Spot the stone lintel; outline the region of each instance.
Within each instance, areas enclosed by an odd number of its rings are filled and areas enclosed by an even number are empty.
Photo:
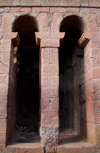
[[[90,33],[86,32],[88,33],[83,33],[78,41],[79,46],[83,48],[86,46],[90,39]]]
[[[60,42],[62,42],[62,40],[64,37],[65,33],[64,32],[50,33],[35,32],[36,41],[37,45],[38,45],[42,47],[60,47]]]

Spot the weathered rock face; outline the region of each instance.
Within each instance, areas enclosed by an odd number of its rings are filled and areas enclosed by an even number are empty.
[[[41,128],[41,133],[42,141],[45,147],[45,151],[48,153],[52,152],[56,153],[57,151],[58,141],[58,137],[59,129],[54,127],[49,127],[51,128]]]
[[[99,150],[100,144],[100,101],[100,89],[99,85],[100,81],[100,57],[99,59],[100,51],[100,0],[25,0],[1,0],[0,3],[0,150],[5,150],[7,144],[11,141],[15,142],[16,134],[16,123],[27,125],[31,125],[40,129],[41,141],[45,147],[45,153],[65,151],[62,147],[58,150],[59,135],[59,131],[62,131],[67,128],[71,128],[80,135],[87,138],[88,141],[94,144],[97,150]],[[61,32],[65,32],[65,36],[63,38]],[[18,36],[11,32],[18,32]],[[43,148],[38,151],[40,152],[44,152]],[[89,152],[88,148],[85,149]]]

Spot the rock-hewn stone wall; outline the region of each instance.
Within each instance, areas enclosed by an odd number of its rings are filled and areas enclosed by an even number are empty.
[[[80,70],[80,85],[86,89],[86,99],[87,107],[86,105],[87,117],[87,130],[88,140],[92,142],[94,144],[99,147],[100,145],[100,84],[100,56],[99,58],[100,52],[100,0],[44,0],[0,0],[0,56],[0,149],[4,149],[4,148],[6,144],[6,139],[7,135],[8,134],[9,136],[11,131],[9,129],[7,133],[6,133],[6,129],[10,127],[10,129],[13,127],[14,123],[12,119],[15,115],[14,113],[13,115],[13,107],[15,107],[11,104],[13,103],[12,99],[13,91],[12,93],[11,91],[11,98],[9,101],[9,106],[7,102],[8,88],[9,85],[10,87],[9,80],[10,76],[9,75],[9,69],[11,66],[10,62],[11,48],[10,50],[11,45],[11,41],[9,37],[9,33],[12,31],[12,27],[14,20],[18,17],[22,15],[28,14],[36,18],[39,28],[39,32],[58,32],[59,30],[60,23],[62,19],[70,15],[76,15],[82,17],[86,24],[86,30],[84,31],[88,31],[90,32],[90,36],[89,36],[91,40],[84,50],[84,65]],[[10,118],[9,127],[7,127],[7,120],[9,116]],[[83,77],[83,70],[85,70],[85,76],[83,80]],[[13,85],[14,81],[14,78],[12,78],[13,83],[10,84]],[[14,88],[11,86],[12,91]],[[86,81],[86,84],[84,84],[84,81]],[[41,134],[44,136],[44,133]],[[8,109],[7,111],[7,107],[9,107]],[[12,114],[11,112],[12,109]]]
[[[78,6],[93,7],[100,7],[100,1],[98,0],[1,0],[0,2],[0,6]]]

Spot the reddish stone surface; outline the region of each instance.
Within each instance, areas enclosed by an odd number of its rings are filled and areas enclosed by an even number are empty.
[[[95,7],[99,6],[100,8],[100,1],[99,0],[93,1],[95,0],[89,0],[89,6],[94,6]]]
[[[79,12],[79,8],[75,8],[71,7],[73,8],[69,7],[65,9],[67,10],[65,11],[70,12]]]
[[[99,149],[100,147],[100,124],[96,124],[95,126],[96,130],[96,145]]]
[[[12,6],[20,5],[20,0],[7,0],[9,1],[4,0],[4,7],[5,5],[8,6],[14,5]]]
[[[86,73],[85,72],[86,81],[88,81],[92,79],[93,79],[93,70],[91,68],[91,70]]]
[[[8,7],[1,7],[0,10],[1,13],[5,12],[9,12],[10,10],[10,8]]]
[[[6,64],[7,66],[10,61],[10,54],[8,53],[9,54],[5,53],[2,53],[1,55],[1,59],[2,63]]]
[[[0,95],[7,95],[8,91],[8,86],[7,85],[3,85],[1,86],[0,87]]]
[[[65,7],[61,8],[63,7],[50,7],[50,12],[66,12],[66,8]]]
[[[51,84],[51,77],[49,76],[42,76],[41,81],[41,85],[44,86],[50,86]]]
[[[52,40],[54,39],[44,39],[42,40],[41,41],[41,47],[60,47],[59,40],[57,39]]]
[[[0,74],[0,83],[3,84],[8,84],[8,74]]]
[[[58,127],[58,110],[42,110],[41,113],[41,126],[44,127]]]
[[[14,144],[7,146],[7,151],[13,153],[14,152],[19,153],[23,153],[21,152],[25,153],[27,152],[30,153],[44,153],[44,146],[42,144],[38,143],[32,144],[34,143],[18,143]]]
[[[50,1],[52,0],[41,0],[41,6],[60,6],[60,0]]]
[[[49,64],[50,62],[50,53],[49,48],[42,48],[41,52],[42,56],[41,54],[41,59],[43,64]]]
[[[86,82],[86,89],[85,87],[86,91],[87,92],[93,90],[93,80],[88,80],[90,81]]]
[[[59,77],[57,76],[52,76],[51,79],[51,86],[59,86]]]
[[[94,114],[95,122],[96,124],[100,124],[100,103],[99,102],[95,102],[93,103],[94,107]]]
[[[94,106],[92,102],[87,102],[86,106],[87,114],[87,121],[91,123],[94,123],[94,118],[95,120],[94,115]]]
[[[0,119],[6,119],[7,117],[7,108],[1,107],[0,108]]]
[[[33,5],[38,6],[40,6],[40,0],[36,1],[38,0],[31,0],[25,1],[27,0],[21,0],[21,6],[35,6]]]
[[[0,119],[0,131],[6,131],[6,127],[7,123],[6,124],[7,120],[5,119]]]
[[[24,8],[18,7],[13,7],[15,8],[11,7],[10,10],[12,12],[31,12],[32,11],[31,8],[27,7],[22,7]]]
[[[10,51],[10,46],[0,46],[0,53],[9,53]]]
[[[3,107],[7,108],[7,96],[5,95],[6,96],[2,96],[4,95],[0,96],[0,106]]]
[[[66,0],[61,0],[61,5],[64,6],[79,6],[80,5],[80,1],[78,0],[74,1]]]
[[[6,142],[6,132],[2,131],[0,131],[0,144],[5,144]]]
[[[60,145],[57,150],[57,153],[74,153],[72,152],[77,153],[81,153],[79,152],[84,153],[93,153],[94,151],[94,146],[90,145],[92,144],[87,144],[86,147],[84,143],[79,143],[78,145],[78,143],[73,146],[73,143],[71,143],[70,146],[66,145]],[[83,146],[84,146],[84,147],[83,148]]]
[[[14,37],[11,37],[10,33],[12,30],[12,26],[14,19],[21,15],[28,13],[37,18],[39,30],[41,32],[40,43],[40,47],[44,47],[41,50],[41,61],[40,65],[41,71],[41,82],[40,86],[41,90],[41,127],[45,126],[46,130],[52,127],[58,127],[59,117],[59,82],[59,70],[58,47],[60,47],[60,34],[58,33],[62,19],[70,15],[74,15],[75,14],[82,18],[86,22],[87,28],[85,28],[84,32],[89,35],[90,41],[84,49],[84,57],[75,57],[73,61],[72,68],[66,68],[66,74],[65,81],[66,83],[67,79],[71,80],[67,84],[63,82],[63,88],[66,84],[67,91],[66,89],[65,93],[70,104],[67,105],[71,108],[70,114],[74,109],[74,116],[70,115],[69,120],[74,119],[74,125],[69,124],[77,130],[75,131],[79,132],[79,128],[84,129],[83,127],[87,126],[87,135],[88,141],[92,142],[96,147],[99,147],[100,141],[100,112],[99,107],[100,93],[100,57],[99,59],[100,51],[100,42],[99,38],[100,24],[100,9],[96,7],[100,7],[100,0],[79,0],[74,1],[68,0],[53,1],[47,0],[20,0],[22,1],[16,0],[1,0],[0,3],[1,8],[0,9],[0,60],[0,133],[0,150],[5,149],[6,135],[5,131],[7,130],[7,141],[10,140],[10,136],[13,132],[15,124],[15,114],[16,112],[15,107],[16,99],[15,101],[16,91],[16,77],[15,70],[11,69],[9,73],[9,67],[13,67],[13,46],[11,51],[11,39]],[[82,147],[75,147],[73,142],[73,147],[69,147],[63,146],[58,147],[58,153],[71,152],[94,152],[94,148],[90,146]],[[17,146],[12,147],[8,147],[10,152],[27,152],[31,153],[36,152],[44,152],[44,148],[39,146],[31,149],[31,144],[27,147],[22,145],[21,147]],[[74,84],[72,79],[67,77],[71,77],[71,74],[74,75]],[[71,98],[73,98],[74,103],[71,103]],[[87,118],[85,122],[85,110]],[[6,117],[10,117],[7,120],[7,126],[6,123]],[[11,53],[11,63],[9,62]],[[43,32],[48,32],[48,34],[41,33]],[[77,63],[79,64],[77,66],[73,65]],[[73,68],[73,73],[70,72]],[[73,89],[74,94],[71,93]],[[79,6],[83,6],[80,9]],[[8,83],[10,87],[8,89]],[[86,109],[84,108],[86,103]],[[82,120],[84,122],[82,125]],[[84,132],[86,135],[86,130]],[[73,109],[71,107],[72,104]],[[83,125],[84,123],[87,125]]]
[[[5,32],[9,32],[7,31],[11,32],[11,25],[15,18],[12,13],[4,13],[2,17],[2,20],[1,31],[7,33]],[[6,44],[8,47],[8,43],[10,46],[10,41],[12,40],[4,40],[6,41],[2,40],[5,47]],[[7,25],[7,26],[6,27],[6,25]],[[2,46],[2,45],[1,44],[1,46]]]
[[[57,64],[57,66],[59,61],[58,60],[58,48],[54,48],[52,49],[51,47],[50,52],[50,64]]]
[[[98,101],[100,98],[100,94],[98,90],[93,90],[95,91],[90,91],[86,92],[86,100],[89,101]]]
[[[88,141],[94,144],[95,145],[96,145],[96,141],[95,130],[95,124],[90,122],[87,122],[87,137]]]
[[[41,101],[41,108],[42,110],[47,109],[49,109],[50,105],[49,104],[50,98],[42,98]]]
[[[42,87],[41,92],[41,97],[50,98],[57,98],[58,96],[58,87]]]
[[[10,46],[11,42],[11,40],[2,40],[1,42],[1,46]]]
[[[88,6],[88,1],[86,0],[81,0],[80,3],[81,1],[81,6]]]
[[[97,48],[100,48],[99,40],[98,39],[94,39],[92,40],[91,41],[91,48],[95,48],[93,49]]]
[[[59,109],[59,98],[51,98],[51,109]]]
[[[49,12],[49,7],[33,7],[32,10],[32,12]]]
[[[54,65],[45,65],[43,68],[43,70],[42,75],[47,76],[51,76],[49,75],[56,76],[58,75],[58,66]]]
[[[94,78],[93,83],[94,90],[100,90],[100,79],[95,79]]]

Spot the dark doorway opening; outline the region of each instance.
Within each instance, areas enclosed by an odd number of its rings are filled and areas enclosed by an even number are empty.
[[[17,99],[16,124],[16,128],[17,132],[35,132],[33,137],[35,137],[35,135],[39,135],[39,124],[40,120],[39,111],[39,48],[36,44],[35,39],[35,32],[38,32],[38,28],[36,20],[34,17],[28,15],[24,15],[19,17],[14,21],[13,26],[13,32],[18,32],[20,40],[20,44],[17,49],[18,68],[17,71]]]
[[[84,67],[85,66],[81,67],[82,63],[84,66],[84,53],[83,56],[77,56],[77,52],[78,50],[84,52],[82,48],[78,45],[78,41],[82,34],[84,29],[84,24],[82,19],[81,18],[81,17],[75,15],[71,15],[69,16],[64,18],[61,23],[60,26],[60,32],[65,32],[65,36],[62,44],[59,49],[59,107],[59,113],[60,131],[60,135],[61,139],[64,138],[64,142],[68,142],[69,136],[74,136],[77,138],[78,135],[82,135],[86,136],[86,102],[85,100],[82,104],[80,101],[81,91],[83,84],[79,84],[80,74],[81,69],[83,69],[83,73],[82,74],[84,78]],[[86,94],[84,90],[82,94]],[[81,139],[75,139],[75,140],[76,141]],[[66,137],[66,141],[65,139]]]

